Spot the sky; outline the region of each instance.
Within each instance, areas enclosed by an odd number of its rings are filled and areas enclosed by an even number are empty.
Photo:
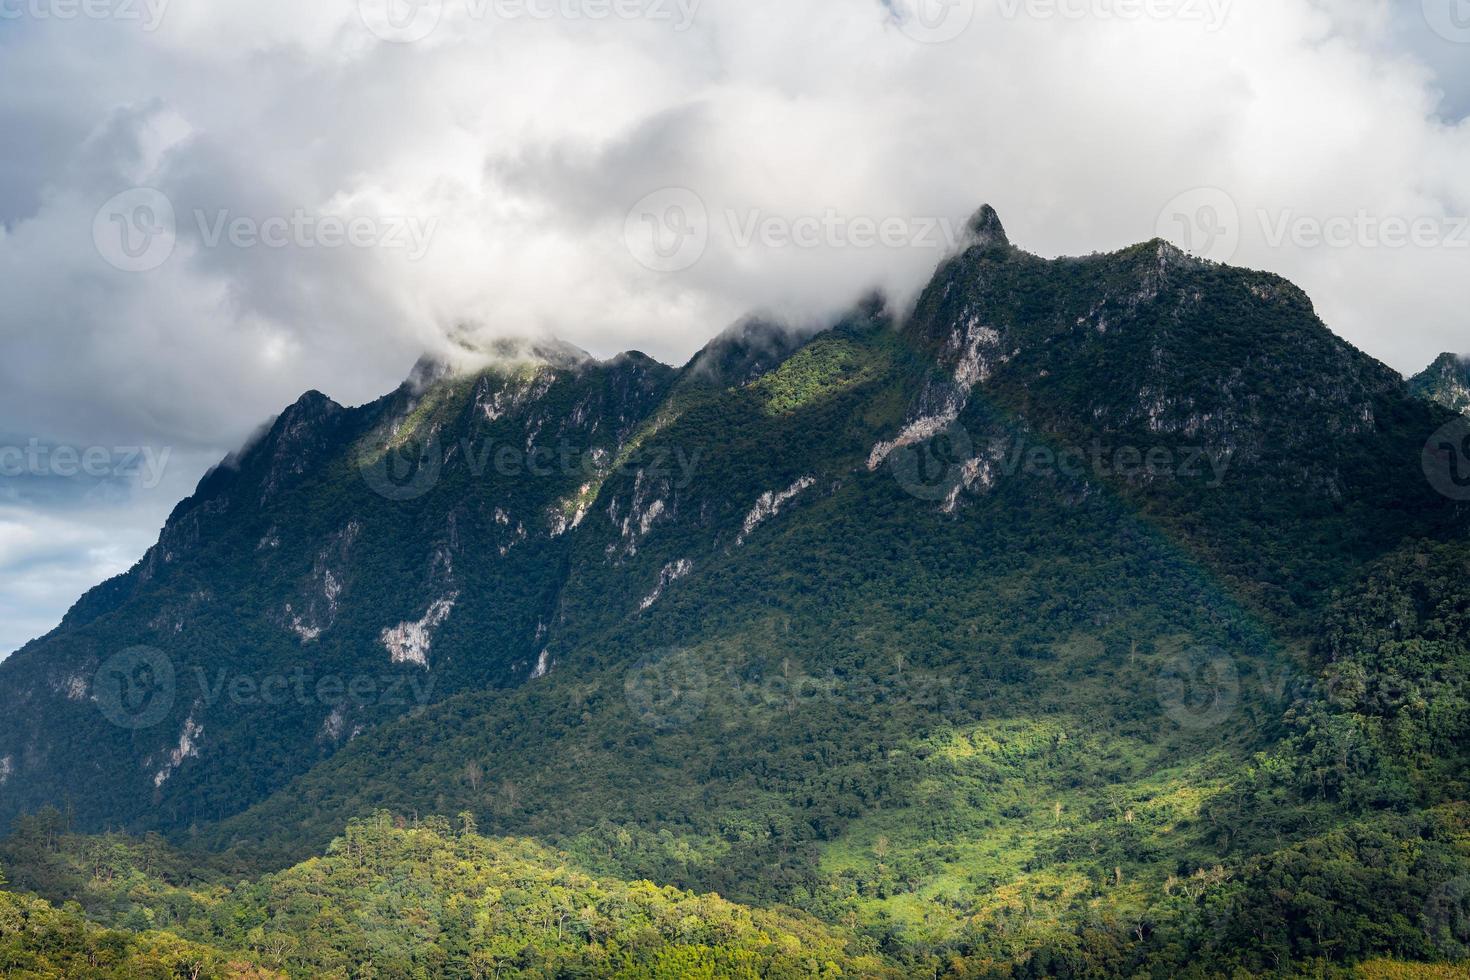
[[[420,354],[482,337],[556,335],[603,357],[629,348],[680,363],[728,324],[754,311],[815,323],[876,286],[908,302],[982,202],[996,206],[1015,245],[1045,256],[1108,251],[1160,235],[1209,258],[1274,271],[1302,284],[1333,331],[1406,374],[1445,350],[1470,351],[1470,0],[537,0],[0,0],[0,638],[0,655],[51,629],[84,589],[131,566],[205,470],[308,388],[357,404],[395,388]]]

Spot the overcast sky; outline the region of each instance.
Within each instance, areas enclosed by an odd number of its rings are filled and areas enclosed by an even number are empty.
[[[603,356],[632,347],[676,363],[748,310],[818,318],[875,285],[909,297],[980,202],[997,206],[1015,243],[1045,256],[1109,250],[1162,234],[1203,255],[1279,272],[1305,286],[1333,330],[1403,372],[1417,371],[1441,350],[1470,349],[1470,123],[1470,4],[1463,0],[1126,0],[281,0],[0,0],[0,336],[0,654],[51,628],[83,589],[131,565],[205,468],[308,387],[357,404],[395,387],[417,356],[453,335],[555,334]]]

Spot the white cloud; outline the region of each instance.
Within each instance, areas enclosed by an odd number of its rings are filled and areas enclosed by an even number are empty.
[[[3,455],[0,465],[0,659],[57,626],[66,610],[88,589],[130,568],[154,541],[173,505],[189,494],[215,458],[207,452],[173,452],[166,447],[108,446],[74,446],[70,457],[41,454],[19,459],[11,448],[30,449],[30,444],[0,437]],[[92,477],[94,461],[102,461],[102,477]]]

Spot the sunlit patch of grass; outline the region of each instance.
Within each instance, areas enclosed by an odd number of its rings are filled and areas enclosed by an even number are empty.
[[[1362,980],[1463,980],[1470,975],[1470,960],[1457,964],[1428,964],[1410,963],[1387,960],[1372,960],[1356,966],[1354,975]]]
[[[823,338],[812,343],[791,357],[777,370],[754,382],[751,387],[762,396],[768,415],[788,414],[826,400],[842,392],[877,378],[890,368],[888,360],[879,348],[868,348],[840,338]]]

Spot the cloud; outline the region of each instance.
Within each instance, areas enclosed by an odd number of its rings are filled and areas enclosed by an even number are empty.
[[[60,612],[94,584],[125,570],[138,556],[129,553],[146,544],[136,535],[118,535],[109,528],[0,506],[0,572],[6,575],[7,585],[0,593],[0,658],[56,626]]]
[[[55,627],[66,610],[88,589],[132,566],[152,543],[173,505],[190,493],[203,471],[217,459],[210,453],[173,453],[168,447],[47,444],[0,435],[0,584],[0,659]]]
[[[603,356],[629,347],[680,362],[723,327],[755,309],[806,320],[842,307],[873,286],[912,296],[981,201],[997,205],[1016,244],[1047,256],[1112,249],[1165,232],[1299,281],[1335,331],[1405,372],[1465,343],[1469,248],[1452,247],[1453,221],[1470,213],[1470,52],[1427,4],[1364,0],[781,0],[428,0],[412,9],[403,0],[101,3],[112,18],[61,17],[61,2],[10,3],[0,36],[0,115],[8,150],[0,164],[1,418],[18,438],[171,447],[200,461],[222,454],[307,387],[358,403],[394,387],[420,352],[468,330],[489,336],[554,334]],[[1344,245],[1303,243],[1315,226],[1357,218],[1438,222],[1434,244],[1394,248],[1353,229]],[[174,216],[166,239],[155,209],[98,214],[105,202],[136,187],[160,194]],[[422,256],[392,232],[414,221],[426,233]],[[333,228],[365,232],[341,245]]]

